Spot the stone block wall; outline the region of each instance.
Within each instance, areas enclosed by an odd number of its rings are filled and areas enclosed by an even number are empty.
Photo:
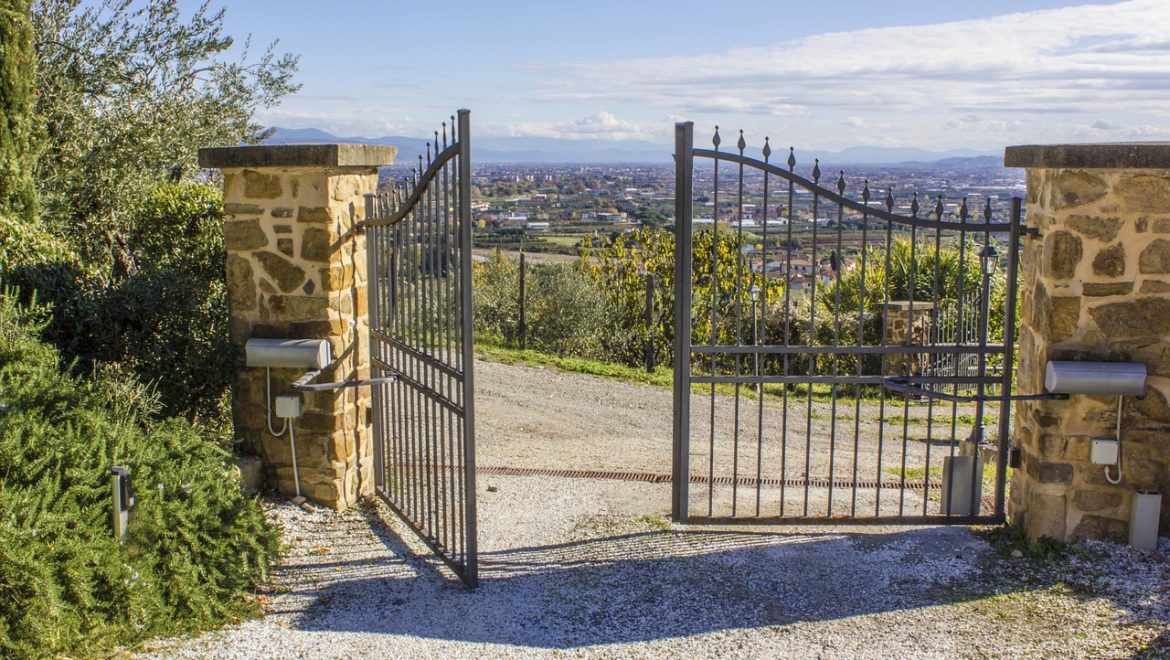
[[[927,302],[894,301],[884,305],[883,329],[884,341],[887,346],[903,345],[907,346],[928,344],[928,333],[935,305]],[[885,363],[885,372],[890,375],[914,376],[921,375],[926,358],[925,354],[899,353],[888,354]]]
[[[1039,230],[1039,235],[1025,238],[1021,259],[1017,386],[1019,393],[1043,393],[1045,365],[1052,360],[1129,361],[1145,364],[1150,375],[1144,398],[1126,397],[1121,419],[1122,483],[1115,486],[1106,480],[1103,466],[1089,462],[1090,439],[1115,436],[1118,397],[1074,395],[1067,401],[1020,402],[1015,406],[1013,442],[1021,451],[1022,467],[1013,472],[1009,508],[1012,522],[1023,526],[1032,540],[1045,536],[1068,541],[1087,537],[1126,541],[1134,490],[1157,490],[1170,495],[1170,182],[1170,144],[1139,145],[1072,145],[1056,147],[1010,147],[1005,158],[1006,165],[1027,168],[1026,224]],[[1161,534],[1170,534],[1170,506],[1161,513]]]
[[[369,377],[369,360],[365,240],[355,226],[365,215],[365,194],[376,192],[377,166],[393,162],[394,149],[359,145],[274,146],[207,149],[200,152],[201,165],[222,170],[225,202],[226,271],[234,342],[242,348],[250,338],[328,339],[334,360],[315,382],[336,382]],[[293,420],[301,493],[310,499],[339,509],[349,506],[373,490],[369,387],[302,393],[303,417]],[[283,493],[294,493],[293,462],[288,432],[276,437],[269,431],[266,370],[241,366],[233,390],[233,413],[237,438],[262,457],[266,481]],[[270,396],[296,393],[289,385],[303,374],[301,370],[273,369]],[[278,432],[284,422],[273,416],[272,425]]]

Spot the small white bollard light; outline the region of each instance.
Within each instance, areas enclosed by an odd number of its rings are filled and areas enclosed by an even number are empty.
[[[951,457],[944,457],[940,509],[943,515],[963,517],[978,515],[982,493],[983,462],[976,453],[969,455],[958,455]]]
[[[121,543],[125,539],[128,529],[129,511],[135,505],[128,467],[114,466],[111,470],[111,476],[113,503],[113,523],[115,536]]]
[[[1134,495],[1130,523],[1129,543],[1133,548],[1152,553],[1157,547],[1161,500],[1161,493],[1153,491],[1136,491]]]

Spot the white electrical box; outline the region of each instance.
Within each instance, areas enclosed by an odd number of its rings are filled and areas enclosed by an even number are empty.
[[[283,396],[277,396],[275,400],[275,413],[277,417],[284,418],[296,418],[301,416],[301,397],[293,395],[287,395]]]
[[[1109,438],[1095,438],[1091,440],[1090,460],[1093,464],[1108,465],[1116,465],[1118,461],[1118,444],[1117,440]]]

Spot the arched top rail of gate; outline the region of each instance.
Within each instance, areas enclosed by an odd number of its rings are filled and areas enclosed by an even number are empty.
[[[367,196],[367,217],[358,224],[362,228],[393,225],[403,220],[425,196],[431,184],[445,172],[445,165],[458,157],[469,157],[463,153],[466,141],[461,139],[466,134],[469,110],[458,110],[457,116],[451,116],[450,139],[448,143],[447,123],[443,121],[441,131],[434,131],[434,143],[426,142],[426,156],[419,154],[419,162],[405,182],[407,186]]]
[[[815,158],[810,180],[795,173],[796,159],[794,148],[790,147],[785,169],[770,161],[772,151],[769,138],[765,137],[762,153],[764,161],[746,155],[747,144],[741,130],[737,146],[738,152],[720,151],[721,139],[717,125],[712,140],[713,149],[690,147],[693,158],[705,158],[715,161],[717,168],[720,161],[754,169],[780,178],[813,194],[815,198],[823,199],[863,215],[863,217],[926,229],[961,230],[972,233],[1011,233],[1012,222],[992,222],[991,198],[987,199],[981,214],[982,221],[970,221],[971,216],[965,196],[958,211],[959,222],[944,220],[945,211],[941,195],[936,199],[934,208],[930,212],[935,218],[921,217],[917,191],[912,194],[911,215],[898,214],[893,211],[896,201],[891,190],[887,190],[886,198],[881,202],[885,207],[869,205],[873,198],[867,179],[863,184],[860,202],[845,195],[847,187],[844,170],[840,170],[835,190],[820,185],[821,175],[819,160]],[[675,129],[682,130],[684,124],[678,124]]]

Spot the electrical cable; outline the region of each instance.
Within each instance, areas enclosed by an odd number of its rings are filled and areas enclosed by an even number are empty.
[[[288,424],[286,418],[286,424],[288,429],[290,440],[290,445],[296,497],[293,501],[299,504],[304,501],[299,484],[299,473],[297,465],[296,453],[295,436],[292,424]],[[299,498],[300,502],[296,502]]]
[[[266,420],[268,431],[275,437],[280,437],[284,434],[285,430],[289,428],[289,423],[287,418],[283,418],[283,425],[278,433],[273,428],[271,418],[272,403],[271,390],[271,368],[266,368],[267,377],[266,380]]]
[[[1121,461],[1122,455],[1120,434],[1124,396],[1118,395],[1118,405],[1115,436],[1117,445],[1117,460],[1116,464],[1117,470],[1117,475],[1116,479],[1110,476],[1110,466],[1106,465],[1104,469],[1106,480],[1113,485],[1120,485],[1122,478],[1122,474]]]

